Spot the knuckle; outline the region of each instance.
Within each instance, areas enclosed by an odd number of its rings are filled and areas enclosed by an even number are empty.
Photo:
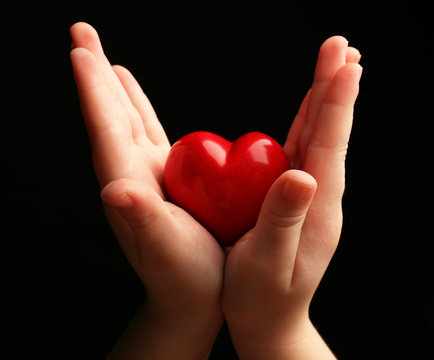
[[[310,142],[309,146],[314,149],[326,151],[332,151],[337,157],[343,161],[345,161],[348,149],[348,141],[340,142],[336,141],[331,136],[326,139],[318,136],[318,134],[313,133]]]
[[[272,227],[279,229],[284,229],[292,226],[300,222],[304,219],[305,212],[298,211],[300,212],[288,213],[282,214],[275,210],[271,209],[267,212],[267,220]]]

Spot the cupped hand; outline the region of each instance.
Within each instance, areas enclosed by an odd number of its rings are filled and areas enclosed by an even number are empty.
[[[130,72],[121,66],[112,66],[104,54],[97,32],[88,24],[78,23],[71,27],[72,46],[71,59],[82,110],[91,144],[94,168],[102,190],[101,195],[107,216],[125,254],[146,287],[149,304],[168,313],[180,311],[184,313],[210,308],[219,313],[219,296],[221,289],[224,259],[223,251],[213,237],[187,213],[166,200],[163,188],[163,169],[170,147],[167,137],[148,99]]]
[[[279,358],[278,352],[274,357],[271,349],[284,349],[313,334],[308,312],[311,300],[338,244],[342,223],[341,202],[345,185],[345,159],[352,123],[354,104],[357,96],[362,69],[358,62],[361,54],[355,48],[349,47],[346,38],[335,36],[325,41],[319,52],[312,89],[308,92],[292,125],[284,148],[293,165],[293,169],[284,173],[271,187],[264,202],[256,226],[234,245],[228,256],[225,267],[225,275],[222,302],[224,313],[235,345],[245,358],[255,358],[246,349],[260,353],[262,347],[269,358]]]

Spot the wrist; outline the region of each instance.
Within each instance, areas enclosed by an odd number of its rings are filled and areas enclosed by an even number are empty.
[[[185,302],[181,301],[176,302],[171,299],[167,302],[157,299],[152,299],[150,297],[144,305],[142,310],[146,313],[148,318],[157,323],[164,324],[168,327],[175,326],[188,326],[192,328],[203,328],[208,324],[210,329],[211,329],[218,325],[220,330],[220,328],[223,322],[223,314],[218,299],[211,301],[206,301],[204,300],[195,302],[193,301],[189,301]]]
[[[293,359],[302,360],[308,360],[312,359],[319,360],[329,360],[336,359],[335,357],[315,328],[308,317],[299,322],[295,322],[292,326],[270,336],[264,334],[263,339],[256,337],[255,339],[243,337],[243,334],[231,334],[238,355],[241,360],[247,359],[252,360],[264,360],[268,359],[285,360]]]
[[[149,326],[162,334],[163,341],[170,340],[171,348],[175,351],[172,358],[183,359],[185,358],[179,354],[190,354],[184,359],[206,359],[210,352],[224,320],[220,306],[214,306],[210,304],[203,306],[184,306],[168,309],[164,307],[148,305],[143,308],[146,315],[144,320],[148,322]]]
[[[127,360],[150,358],[151,359],[177,359],[200,360],[208,358],[210,352],[223,322],[223,316],[221,311],[216,312],[209,309],[199,309],[195,312],[189,309],[183,313],[146,303],[140,310],[114,349],[109,359],[114,360],[118,359]]]

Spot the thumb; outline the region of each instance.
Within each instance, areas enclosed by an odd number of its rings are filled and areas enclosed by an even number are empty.
[[[148,232],[148,227],[155,227],[155,223],[163,217],[165,217],[167,211],[165,207],[164,202],[158,194],[151,188],[147,185],[131,179],[124,178],[112,181],[105,186],[101,192],[101,198],[103,202],[117,209],[124,219],[126,220],[132,231],[138,235],[142,232]]]
[[[252,232],[251,240],[249,241],[250,253],[259,264],[263,264],[274,274],[291,271],[292,272],[298,247],[302,226],[317,186],[315,179],[307,173],[299,170],[288,170],[277,179],[268,192],[261,209],[261,211],[256,225]]]
[[[159,253],[165,253],[165,241],[173,237],[175,221],[164,201],[151,187],[143,183],[130,179],[125,178],[112,181],[103,188],[101,192],[101,198],[103,202],[116,209],[128,226],[128,232],[133,234],[135,252],[141,265],[149,259],[142,259],[148,254],[155,256],[164,255]],[[118,239],[121,244],[125,241],[126,231],[118,235]]]

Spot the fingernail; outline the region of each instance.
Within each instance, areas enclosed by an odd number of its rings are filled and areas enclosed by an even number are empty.
[[[359,50],[355,48],[354,47],[355,52],[354,50],[353,58],[351,62],[356,63],[358,64],[361,58],[361,54]]]
[[[359,63],[358,65],[359,67],[358,79],[359,81],[362,75],[363,69],[363,68]]]
[[[359,53],[356,58],[356,63],[359,63],[362,56],[360,53]]]
[[[118,207],[127,208],[132,207],[134,204],[134,202],[130,196],[126,193],[125,193],[120,197],[116,206]]]
[[[102,190],[101,195],[102,200],[109,205],[116,207],[123,208],[128,208],[133,206],[134,202],[132,198],[124,191],[120,192],[118,187],[109,184]]]
[[[283,196],[287,201],[294,202],[307,202],[312,196],[315,190],[314,188],[305,186],[297,186],[290,182],[292,181],[287,181],[284,185],[282,190]]]

